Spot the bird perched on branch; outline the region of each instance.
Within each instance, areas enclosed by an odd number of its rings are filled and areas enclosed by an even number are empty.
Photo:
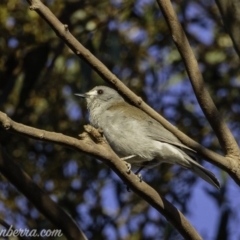
[[[118,156],[130,164],[139,167],[153,167],[161,163],[177,164],[185,168],[190,170],[215,187],[220,189],[220,185],[215,175],[195,161],[193,156],[196,152],[180,142],[180,140],[158,122],[140,109],[127,103],[114,89],[104,86],[98,86],[84,94],[74,94],[86,99],[87,105],[90,116],[90,123],[97,128],[101,128],[109,144]]]

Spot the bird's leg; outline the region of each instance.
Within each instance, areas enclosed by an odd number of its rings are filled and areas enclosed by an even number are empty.
[[[141,166],[135,173],[137,176],[140,172],[141,171],[145,168],[145,166]]]
[[[125,157],[121,158],[121,160],[125,161],[134,157],[136,157],[136,155],[132,155]]]
[[[142,175],[140,174],[140,170],[141,171],[149,165],[150,163],[151,162],[147,161],[143,163],[142,166],[134,173],[139,177],[140,183],[142,180]]]
[[[135,175],[137,175],[140,181],[141,183],[142,181],[142,174],[139,172],[144,169],[145,166],[141,166],[135,173]]]

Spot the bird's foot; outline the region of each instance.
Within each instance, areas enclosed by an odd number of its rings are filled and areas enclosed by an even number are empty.
[[[125,165],[126,163],[127,170],[127,174],[130,174],[131,170],[131,164],[126,162]]]
[[[144,180],[142,178],[142,174],[139,173],[135,175],[139,178],[140,183],[141,182]]]
[[[131,170],[131,164],[127,162],[125,162],[125,163],[127,167],[127,173],[130,174]],[[125,161],[132,158],[136,156],[137,155],[132,155],[125,157],[121,158],[121,160]]]

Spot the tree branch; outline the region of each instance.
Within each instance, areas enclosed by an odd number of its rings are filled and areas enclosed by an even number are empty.
[[[225,29],[229,34],[231,38],[235,49],[240,59],[240,34],[239,30],[240,20],[240,11],[239,4],[240,2],[235,0],[216,0],[216,2],[222,16]]]
[[[68,27],[60,22],[54,15],[41,1],[37,0],[28,0],[31,10],[35,10],[52,28],[55,32],[69,47],[74,53],[86,62],[91,65],[92,68],[105,80],[111,84],[119,91],[128,98],[131,102],[144,111],[163,125],[167,129],[171,132],[177,137],[185,144],[198,152],[198,154],[205,158],[212,163],[227,171],[230,167],[228,160],[221,156],[205,148],[190,138],[170,123],[145,103],[141,98],[137,96],[128,88],[113,74],[109,71],[105,65],[101,62],[84,47],[69,31]],[[240,184],[240,177],[239,182]]]
[[[206,87],[205,87],[203,78],[197,62],[189,43],[184,31],[171,4],[170,0],[156,0],[163,14],[171,32],[173,40],[177,47],[185,64],[186,68],[188,74],[194,91],[200,106],[213,129],[226,155],[229,156],[239,157],[239,149],[236,141],[217,109]]]
[[[87,238],[79,228],[74,221],[65,211],[60,208],[58,204],[53,201],[41,188],[37,186],[25,172],[13,161],[11,159],[0,145],[0,171],[20,192],[26,196],[28,200],[32,202],[37,209],[58,228],[61,229],[67,238],[73,240],[86,240]]]
[[[58,133],[46,131],[23,125],[13,121],[0,111],[0,122],[5,130],[31,138],[47,142],[50,142],[63,145],[70,148],[90,154],[100,159],[112,169],[132,190],[134,192],[144,199],[159,212],[166,217],[167,220],[178,230],[185,239],[202,239],[193,227],[187,220],[182,213],[163,197],[159,195],[156,191],[144,182],[140,182],[138,177],[133,173],[128,174],[126,164],[122,161],[121,161],[98,131],[89,125],[85,127],[86,132],[80,135],[80,140]],[[5,157],[0,158],[0,169],[7,178],[37,206],[38,206],[40,211],[43,211],[54,223],[56,220],[53,215],[48,215],[52,210],[57,211],[57,207],[52,204],[48,199],[48,206],[46,201],[49,197],[30,180],[23,171],[18,168],[16,164]],[[62,223],[65,225],[69,221],[65,219]],[[28,194],[34,191],[34,195]],[[56,225],[59,224],[57,220]]]

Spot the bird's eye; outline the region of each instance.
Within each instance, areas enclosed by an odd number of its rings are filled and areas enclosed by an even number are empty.
[[[96,92],[101,95],[102,93],[103,95],[103,90],[101,89],[100,89]]]

